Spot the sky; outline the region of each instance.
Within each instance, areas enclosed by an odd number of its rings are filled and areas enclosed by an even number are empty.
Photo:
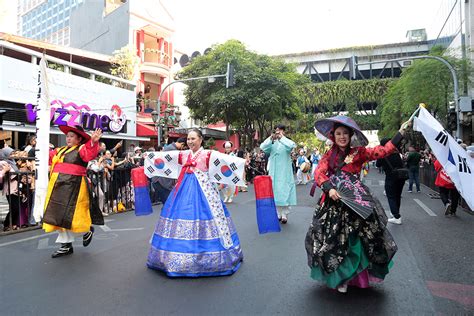
[[[174,48],[189,55],[196,50],[202,52],[213,44],[222,43],[229,39],[237,39],[244,43],[248,49],[264,54],[274,55],[346,47],[405,42],[407,30],[422,28],[427,29],[428,39],[436,38],[441,23],[438,14],[449,0],[353,0],[272,0],[161,0],[172,16],[175,22]]]

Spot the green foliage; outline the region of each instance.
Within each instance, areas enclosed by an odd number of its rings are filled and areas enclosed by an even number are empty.
[[[314,133],[293,133],[295,134],[290,134],[289,136],[296,144],[298,149],[299,148],[307,147],[308,151],[308,153],[314,149],[314,148],[318,148],[321,152],[323,152],[325,144],[325,143],[321,141],[316,137]]]
[[[210,137],[212,138],[209,138],[209,139],[205,141],[205,145],[206,149],[213,149],[215,147],[216,143],[214,139],[215,138]]]
[[[235,87],[225,89],[225,79],[218,79],[213,83],[209,83],[205,80],[190,81],[185,92],[186,104],[190,109],[193,117],[207,123],[213,123],[221,121],[247,135],[253,134],[257,128],[262,135],[268,132],[273,122],[285,119],[296,119],[301,113],[302,96],[299,88],[310,82],[308,77],[297,73],[295,65],[264,55],[260,55],[247,50],[244,44],[236,40],[230,40],[225,43],[214,46],[208,54],[196,58],[179,73],[179,78],[190,78],[222,74],[226,72],[227,63],[231,63],[235,69]]]
[[[381,115],[381,121],[383,128],[379,133],[379,137],[391,137],[399,128],[402,123],[407,120],[416,109],[420,103],[424,103],[428,105],[428,109],[443,125],[446,121],[446,117],[449,101],[453,100],[453,83],[451,74],[447,67],[442,63],[436,60],[428,59],[417,60],[408,68],[403,71],[401,77],[391,85],[382,102]],[[456,69],[458,74],[462,72],[459,70],[466,67],[466,62],[443,54],[443,50],[439,46],[432,49],[431,55],[441,57],[445,59]],[[463,76],[458,76],[458,78],[463,78]],[[468,80],[465,76],[463,80]]]
[[[294,129],[301,132],[311,132],[315,121],[320,118],[333,116],[342,112],[355,120],[362,129],[367,130],[372,130],[380,128],[380,116],[379,112],[365,111],[361,105],[371,103],[380,104],[389,87],[396,79],[387,78],[385,79],[379,79],[357,80],[353,81],[344,79],[308,85],[303,88],[304,100],[304,105],[310,112],[317,108],[320,112],[316,114],[306,114],[304,118],[305,122],[296,122]]]
[[[59,64],[52,62],[48,62],[48,68],[51,69],[59,71],[64,71],[64,65]]]
[[[344,79],[333,81],[329,81],[306,86],[304,91],[306,96],[304,104],[310,107],[319,106],[327,107],[330,106],[337,106],[343,104],[349,100],[358,104],[376,102],[380,102],[383,96],[394,79],[390,78],[383,79],[353,80]]]
[[[123,47],[119,50],[114,51],[111,61],[112,65],[111,74],[118,77],[128,80],[133,80],[134,76],[139,63],[139,59],[136,54],[135,49],[130,45],[128,45]],[[126,84],[118,83],[118,86],[122,87]]]

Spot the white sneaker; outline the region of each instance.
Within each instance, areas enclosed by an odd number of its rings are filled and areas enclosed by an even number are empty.
[[[388,221],[390,223],[400,225],[402,224],[401,216],[400,218],[396,219],[398,218],[389,218]]]
[[[449,203],[447,203],[445,207],[445,216],[449,216],[451,213],[451,204]]]
[[[337,287],[337,291],[341,293],[347,293],[347,291],[348,287],[346,283],[343,284]]]

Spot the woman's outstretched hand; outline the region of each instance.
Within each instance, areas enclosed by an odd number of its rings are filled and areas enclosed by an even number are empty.
[[[330,189],[329,192],[329,197],[335,201],[339,200],[341,198],[338,192],[334,189]]]
[[[409,121],[404,122],[401,126],[399,130],[399,132],[403,135],[404,135],[407,129],[412,126],[412,120],[407,120]]]

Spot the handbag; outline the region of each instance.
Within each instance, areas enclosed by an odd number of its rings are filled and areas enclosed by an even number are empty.
[[[391,173],[394,178],[398,180],[402,180],[404,181],[408,179],[409,179],[409,172],[407,168],[393,168],[392,164],[390,162],[387,158],[384,158],[384,159],[387,163],[391,169],[392,171]]]

